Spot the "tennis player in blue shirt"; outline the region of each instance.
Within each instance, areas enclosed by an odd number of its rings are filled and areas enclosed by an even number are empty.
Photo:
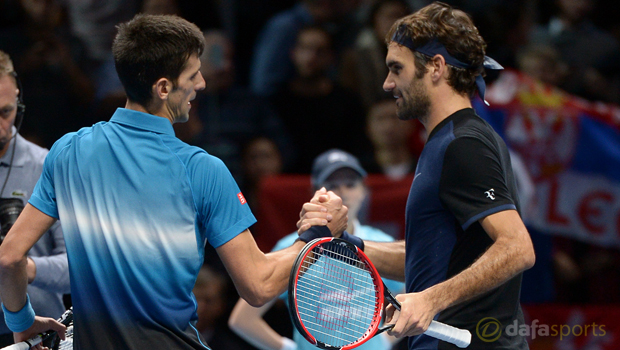
[[[51,328],[61,330],[65,327],[50,318],[35,317],[27,294],[26,257],[28,251],[58,218],[62,221],[68,255],[74,316],[74,349],[208,349],[196,329],[196,302],[192,289],[204,257],[204,247],[207,241],[214,247],[230,274],[240,295],[253,305],[259,306],[284,292],[293,261],[304,242],[297,242],[290,248],[266,255],[259,250],[248,228],[256,221],[236,183],[222,161],[195,147],[187,145],[175,137],[172,124],[187,121],[190,108],[197,91],[205,88],[205,82],[200,72],[200,56],[204,48],[204,37],[198,27],[176,16],[137,15],[131,21],[119,25],[113,48],[116,69],[128,98],[125,108],[119,108],[109,120],[64,136],[54,144],[45,161],[42,174],[27,205],[0,247],[0,294],[7,324],[20,341]],[[344,231],[346,224],[346,209],[334,214],[332,229]]]

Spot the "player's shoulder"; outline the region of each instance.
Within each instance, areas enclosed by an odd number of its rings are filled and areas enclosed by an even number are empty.
[[[490,137],[494,132],[494,130],[484,119],[477,115],[473,109],[466,109],[458,112],[458,117],[453,119],[454,123],[453,131],[455,138],[464,137]]]

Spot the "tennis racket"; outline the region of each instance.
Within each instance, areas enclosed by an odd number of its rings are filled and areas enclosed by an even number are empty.
[[[73,312],[71,307],[63,313],[63,315],[57,320],[66,326],[67,326],[66,333],[66,340],[60,340],[56,331],[45,332],[27,340],[5,347],[0,350],[27,350],[36,345],[42,342],[50,341],[53,345],[50,348],[61,350],[73,350]]]
[[[392,328],[394,324],[379,328],[383,314],[384,298],[388,300],[396,309],[400,310],[400,304],[386,287],[374,266],[365,254],[353,244],[337,238],[319,238],[308,243],[299,253],[292,269],[289,282],[288,297],[289,309],[292,321],[299,332],[312,344],[323,349],[343,350],[355,348],[374,336]],[[425,334],[456,345],[461,348],[467,347],[472,339],[469,331],[456,328],[433,320]]]

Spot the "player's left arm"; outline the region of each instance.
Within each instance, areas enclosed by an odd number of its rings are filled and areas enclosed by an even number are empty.
[[[468,300],[499,286],[521,272],[533,266],[535,261],[534,249],[528,233],[516,210],[506,210],[487,216],[479,221],[487,233],[494,241],[487,251],[483,254],[469,267],[460,273],[445,281],[418,293],[401,294],[396,296],[402,307],[400,313],[396,315],[397,319],[396,325],[390,334],[400,337],[420,334],[426,329],[436,314],[451,306]],[[390,316],[387,322],[393,321]]]

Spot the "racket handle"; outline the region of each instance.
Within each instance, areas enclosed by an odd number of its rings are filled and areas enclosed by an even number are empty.
[[[3,348],[0,350],[27,350],[34,346],[42,342],[42,337],[39,335],[36,336],[26,341],[23,341]]]
[[[470,344],[471,340],[471,333],[467,330],[460,329],[437,321],[432,321],[428,328],[424,333],[425,334],[430,336],[453,344],[460,348],[466,348]]]

